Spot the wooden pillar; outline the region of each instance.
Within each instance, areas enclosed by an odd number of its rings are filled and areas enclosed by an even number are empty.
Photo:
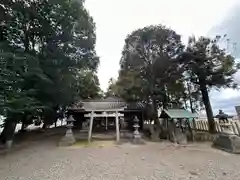
[[[174,119],[171,119],[169,123],[170,134],[170,138],[169,136],[170,140],[172,137],[172,140],[175,144],[177,142],[175,133],[176,131],[176,124]]]
[[[196,131],[197,129],[196,125],[196,121],[194,117],[192,121],[193,123],[192,122],[193,126],[192,129]]]
[[[90,142],[91,141],[92,133],[93,121],[94,117],[94,113],[92,110],[90,118],[90,122],[88,134],[88,142]]]
[[[116,112],[116,119],[115,123],[116,127],[116,141],[119,142],[120,138],[119,125],[119,121],[118,112]]]
[[[190,118],[186,119],[187,126],[189,131],[190,132],[192,141],[195,141],[195,137],[194,136],[193,131],[190,124],[190,119],[188,119]],[[194,117],[193,120],[194,122]]]
[[[108,127],[108,116],[106,114],[106,120],[105,124],[106,122],[105,128],[107,131]]]

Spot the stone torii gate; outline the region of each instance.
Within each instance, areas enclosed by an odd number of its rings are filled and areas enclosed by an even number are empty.
[[[112,111],[103,111],[103,113],[99,114],[97,114],[93,111],[91,111],[91,113],[83,115],[86,116],[84,117],[90,118],[90,123],[88,133],[88,141],[90,142],[92,137],[92,133],[93,123],[94,118],[99,117],[105,117],[107,122],[107,118],[110,117],[115,117],[116,133],[116,141],[119,142],[120,140],[120,136],[119,121],[119,117],[124,117],[124,114],[120,113],[118,112],[120,111],[116,111],[110,110]]]

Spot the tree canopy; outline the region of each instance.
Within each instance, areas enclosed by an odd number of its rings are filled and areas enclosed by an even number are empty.
[[[96,39],[95,30],[95,25],[92,18],[88,13],[84,6],[84,1],[64,0],[38,0],[34,1],[30,0],[4,0],[0,2],[0,68],[0,85],[1,89],[0,96],[0,107],[1,113],[7,117],[5,122],[15,123],[24,120],[23,116],[26,114],[34,114],[37,110],[42,109],[45,115],[53,117],[56,108],[60,106],[66,106],[78,99],[87,98],[91,98],[99,95],[100,88],[96,72],[99,63],[99,59],[95,51],[95,43]],[[43,117],[43,119],[53,119],[47,118]]]
[[[142,101],[148,104],[152,104],[154,117],[157,113],[155,108],[163,106],[165,107],[171,106],[172,101],[179,102],[173,99],[173,94],[176,94],[178,88],[182,88],[176,84],[180,83],[181,75],[179,67],[173,60],[183,49],[180,37],[176,32],[164,26],[159,25],[157,26],[150,26],[134,31],[126,38],[124,47],[122,53],[122,57],[120,61],[120,68],[118,80],[115,84],[115,89],[116,93],[127,101]],[[167,89],[169,89],[169,94],[167,94]],[[176,88],[170,88],[175,86]]]
[[[232,78],[239,68],[239,66],[235,61],[234,57],[224,49],[219,47],[220,35],[213,39],[204,37],[200,37],[197,41],[195,37],[190,37],[188,45],[184,46],[181,41],[181,37],[174,31],[161,25],[157,26],[150,26],[134,31],[126,38],[120,62],[120,69],[118,78],[115,82],[111,82],[108,91],[117,96],[121,97],[127,101],[144,101],[147,105],[151,104],[153,113],[156,120],[156,109],[160,107],[165,108],[177,107],[180,108],[187,108],[194,112],[201,110],[204,106],[206,110],[209,123],[210,131],[214,133],[215,129],[213,115],[208,93],[213,88],[235,88],[237,87]]]
[[[214,118],[209,98],[208,92],[213,88],[218,88],[216,89],[225,88],[236,88],[237,84],[234,81],[234,75],[239,68],[239,64],[235,62],[234,58],[231,54],[227,53],[227,50],[219,47],[219,43],[218,43],[221,38],[222,37],[218,36],[214,39],[204,37],[200,37],[197,41],[195,37],[190,37],[188,45],[183,53],[179,56],[180,62],[184,68],[186,78],[194,85],[200,93],[201,91],[202,101],[206,109],[206,112],[209,122],[210,131],[213,132],[215,131]]]

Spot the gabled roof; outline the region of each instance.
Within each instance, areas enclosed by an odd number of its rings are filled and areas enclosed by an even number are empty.
[[[124,102],[121,98],[115,97],[106,97],[108,98],[90,99],[83,100],[80,102]]]
[[[198,117],[198,115],[190,112],[184,109],[167,109],[169,110],[164,109],[161,113],[160,118],[173,118],[171,119],[180,118],[186,118],[190,119]]]
[[[111,97],[107,97],[109,98],[101,99],[85,100],[77,102],[71,109],[84,109],[86,111],[107,111],[118,109],[124,109],[126,105],[126,103],[122,100],[119,98]]]
[[[140,110],[145,108],[145,104],[141,102],[136,102],[132,103],[127,103],[127,104],[126,108],[129,109],[131,109]]]
[[[86,111],[91,110],[104,110],[102,111],[106,110],[117,109],[122,109],[126,106],[125,102],[113,102],[103,101],[101,102],[83,102],[83,107]]]
[[[108,97],[104,99],[99,99],[85,100],[79,101],[74,104],[69,110],[84,111],[110,111],[114,110],[127,111],[137,111],[142,110],[145,108],[145,104],[140,102],[128,103],[127,103],[120,98],[114,97]]]

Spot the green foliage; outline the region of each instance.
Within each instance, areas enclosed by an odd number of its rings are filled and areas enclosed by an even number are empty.
[[[240,67],[226,50],[219,47],[219,42],[221,38],[218,36],[214,39],[202,37],[197,40],[193,37],[190,38],[188,46],[185,49],[181,42],[180,37],[176,32],[163,26],[150,26],[132,32],[126,39],[120,62],[120,69],[119,76],[116,82],[111,82],[107,93],[121,97],[128,101],[142,101],[148,104],[152,104],[152,107],[156,115],[157,106],[165,108],[172,107],[182,107],[189,108],[194,112],[201,110],[204,104],[207,114],[211,132],[214,132],[214,124],[212,111],[208,93],[211,88],[236,88],[237,86],[232,79],[234,75]]]
[[[185,88],[183,96],[185,103],[185,108],[191,110],[191,112],[198,112],[204,109],[204,106],[202,100],[201,91],[200,93],[198,85],[191,83],[192,82],[188,80],[190,79],[185,79],[184,84]]]
[[[204,106],[205,106],[211,132],[215,132],[214,120],[213,119],[213,114],[209,98],[208,91],[212,88],[217,88],[217,89],[226,87],[231,88],[236,88],[237,86],[233,80],[234,75],[237,71],[239,69],[239,65],[235,61],[234,57],[228,54],[226,50],[219,47],[219,41],[222,37],[218,36],[214,39],[212,39],[201,37],[196,41],[195,37],[190,37],[188,45],[185,52],[181,54],[179,59],[183,66],[185,71],[185,76],[190,82],[194,84],[196,88],[201,94]]]
[[[220,37],[218,36],[212,40],[208,38],[201,37],[197,40],[193,37],[189,39],[189,43],[185,53],[182,54],[181,59],[184,64],[191,82],[200,85],[204,85],[208,88],[213,88],[231,87],[235,88],[236,84],[233,81],[233,76],[237,71],[239,65],[235,63],[234,57],[227,53],[225,49],[221,49],[218,44]]]
[[[53,118],[57,107],[62,106],[67,106],[77,99],[87,98],[91,98],[98,95],[100,90],[97,76],[95,75],[99,63],[99,59],[96,54],[95,49],[95,42],[96,38],[95,31],[95,24],[85,8],[83,1],[61,0],[39,0],[35,1],[29,0],[5,0],[0,2],[0,9],[1,13],[0,18],[0,85],[1,90],[0,95],[0,106],[1,114],[5,115],[7,120],[11,119],[14,122],[25,121],[26,114],[31,114],[33,117],[39,109],[42,109],[44,119],[48,119],[48,124],[54,122]]]
[[[134,71],[121,71],[117,80],[111,79],[110,78],[109,85],[109,86],[106,93],[106,96],[114,96],[123,98],[125,101],[129,102],[133,102],[140,101],[144,100],[144,93],[141,93],[144,86],[142,86],[143,81],[140,78],[140,76],[138,72]]]
[[[126,99],[135,100],[143,100],[147,103],[153,102],[153,104],[155,107],[155,112],[157,106],[162,106],[166,107],[171,104],[170,99],[170,93],[173,96],[176,92],[171,86],[178,84],[177,80],[181,79],[181,73],[179,65],[172,60],[175,59],[176,55],[183,51],[183,46],[180,37],[176,32],[170,29],[160,25],[158,26],[151,26],[136,30],[127,37],[125,41],[125,45],[122,53],[122,57],[120,63],[121,71],[120,69],[119,78],[117,84],[123,87],[122,93],[122,97]],[[167,92],[169,88],[169,97]]]
[[[75,99],[85,99],[100,98],[102,97],[101,90],[99,86],[100,85],[99,82],[97,75],[93,72],[88,70],[84,71],[82,71],[78,74],[77,79],[78,79],[76,84],[76,88],[75,94],[76,92]]]
[[[120,94],[119,90],[119,86],[116,84],[116,80],[114,78],[110,78],[109,82],[108,83],[107,93],[106,91],[105,95],[106,97],[117,96],[121,95]]]

